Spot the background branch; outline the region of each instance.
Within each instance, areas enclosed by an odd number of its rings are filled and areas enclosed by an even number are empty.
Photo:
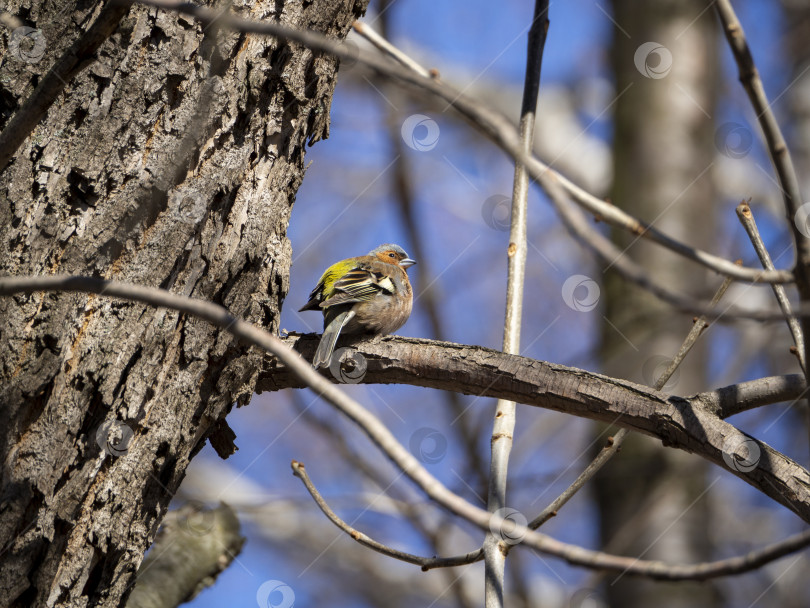
[[[520,352],[521,327],[527,248],[527,220],[529,177],[522,163],[516,162],[515,166],[511,206],[509,242],[507,249],[507,274],[506,307],[502,348],[505,353],[516,354]],[[549,0],[536,0],[528,38],[527,55],[519,131],[523,154],[530,155],[532,150],[543,54],[549,23]],[[516,421],[516,405],[514,401],[499,399],[496,403],[491,440],[491,461],[487,508],[493,513],[507,507],[507,486],[509,461]],[[489,533],[483,543],[485,566],[485,604],[488,608],[504,606],[504,577],[507,546],[497,534]]]

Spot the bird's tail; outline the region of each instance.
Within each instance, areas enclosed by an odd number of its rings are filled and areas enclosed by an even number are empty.
[[[335,345],[342,329],[355,315],[354,311],[349,310],[340,313],[333,318],[326,326],[313,359],[313,367],[316,369],[329,366]]]

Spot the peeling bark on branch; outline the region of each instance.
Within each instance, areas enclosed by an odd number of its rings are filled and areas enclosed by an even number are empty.
[[[729,471],[810,522],[810,473],[794,461],[762,442],[749,437],[717,416],[727,406],[730,415],[747,408],[732,408],[736,386],[687,398],[667,395],[641,385],[577,369],[507,354],[481,347],[409,338],[387,337],[354,344],[367,366],[362,382],[378,384],[401,383],[474,395],[501,398],[606,422],[660,439],[664,445],[694,453]],[[256,385],[257,392],[303,386],[269,357]],[[318,343],[316,335],[288,336],[288,343],[310,360]],[[740,395],[746,395],[749,407],[754,407],[772,391],[771,384],[781,382],[764,383],[761,396],[750,386],[741,385]],[[800,381],[791,376],[784,381],[785,398],[795,398],[805,389]],[[753,468],[746,465],[746,459],[756,456]]]

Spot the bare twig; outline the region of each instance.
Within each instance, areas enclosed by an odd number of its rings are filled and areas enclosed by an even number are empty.
[[[771,286],[778,303],[785,316],[788,326],[793,337],[799,364],[803,372],[807,374],[805,346],[802,329],[796,317],[792,315],[790,303],[783,285],[773,284]],[[754,216],[747,201],[742,201],[736,208],[737,215],[746,231],[764,268],[773,270],[774,266],[771,257],[759,233]]]
[[[353,29],[378,49],[388,55],[413,72],[425,78],[432,77],[431,72],[423,67],[417,62],[399,49],[375,31],[366,23],[356,20],[353,24]]]
[[[122,18],[129,10],[129,4],[124,5],[111,1],[101,11],[91,26],[54,64],[25,102],[14,114],[0,135],[0,170],[4,169],[19,147],[39,123],[51,105],[75,76],[91,63],[97,49],[113,32]]]
[[[300,479],[313,498],[320,509],[336,526],[345,532],[353,539],[362,545],[380,553],[408,563],[423,566],[431,562],[432,558],[419,556],[400,551],[377,542],[365,534],[352,527],[340,518],[328,505],[310,479],[303,463],[293,460],[291,464],[294,475]]]
[[[718,0],[715,5],[723,30],[738,66],[739,78],[757,115],[781,188],[787,218],[797,251],[794,275],[800,299],[803,304],[810,303],[810,239],[806,233],[806,214],[802,216],[802,199],[798,181],[791,155],[766,94],[742,27],[729,0]],[[785,312],[796,346],[800,364],[805,374],[810,353],[803,336],[810,332],[810,319],[804,318],[797,322],[788,315],[789,308],[788,301],[784,292],[775,292],[781,308]],[[763,264],[767,268],[762,252],[767,256],[764,246],[757,249]],[[747,231],[752,234],[748,227],[740,214]]]
[[[675,356],[670,362],[668,366],[655,383],[656,390],[662,390],[673,374],[702,334],[709,324],[706,315],[702,315],[694,322],[690,331]],[[710,303],[712,307],[716,306],[722,298],[730,286],[732,281],[728,276],[713,297]],[[741,262],[739,259],[736,263],[741,266]]]
[[[516,354],[520,353],[520,340],[527,247],[527,216],[529,179],[525,166],[518,161],[515,165],[507,258],[508,262],[507,277],[506,308],[502,349],[505,353]],[[519,133],[523,153],[530,156],[532,148],[543,54],[549,22],[549,0],[536,0],[528,37],[527,54]],[[511,452],[516,421],[516,405],[514,401],[499,399],[496,404],[491,441],[491,464],[487,508],[494,513],[506,507],[506,499],[509,457]],[[503,539],[493,532],[487,535],[483,545],[485,565],[485,607],[494,608],[503,606],[505,561],[507,553]]]
[[[715,8],[721,22],[722,27],[738,67],[740,81],[744,88],[755,111],[769,150],[781,187],[787,215],[797,244],[809,241],[800,231],[793,220],[802,202],[797,178],[791,155],[766,95],[742,27],[729,0],[716,0]]]
[[[618,431],[614,436],[609,438],[607,443],[593,460],[571,485],[567,488],[534,519],[529,524],[529,528],[536,529],[552,517],[556,516],[559,509],[563,506],[619,451],[622,444],[629,431],[623,428]],[[655,390],[662,390],[704,330],[708,325],[705,316],[696,320],[676,355],[665,370],[655,381]],[[727,277],[723,282],[711,301],[711,305],[715,306],[726,292],[732,281]]]
[[[646,562],[647,573],[653,577],[668,580],[703,580],[716,577],[740,574],[757,569],[766,564],[804,548],[810,545],[810,531],[805,531],[746,555],[690,566],[669,566],[659,562]],[[347,524],[332,510],[320,494],[307,474],[303,463],[292,461],[291,465],[295,476],[300,478],[322,512],[339,528],[360,544],[389,557],[420,566],[424,572],[431,569],[454,567],[480,561],[483,557],[483,549],[450,558],[420,556],[397,550],[378,542]],[[637,560],[613,556],[606,556],[619,560],[625,560],[629,563]]]

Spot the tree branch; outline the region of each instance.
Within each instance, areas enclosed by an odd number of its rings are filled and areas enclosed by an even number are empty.
[[[515,166],[510,219],[510,231],[507,252],[507,276],[506,307],[502,351],[511,354],[519,354],[527,248],[527,220],[529,180],[525,165],[516,161]],[[549,0],[536,0],[528,37],[527,54],[519,133],[523,154],[531,155],[544,48],[549,24]],[[496,403],[491,440],[491,457],[487,509],[494,513],[506,508],[508,467],[516,421],[516,402],[500,398]],[[503,540],[494,532],[486,535],[483,546],[485,565],[485,607],[490,608],[503,607],[504,594],[504,576],[507,551]]]
[[[471,355],[477,350],[486,353],[485,360],[474,359],[479,375],[486,375],[490,382],[483,392],[500,383],[507,399],[514,400],[513,388],[534,380],[540,388],[533,393],[541,396],[544,406],[582,416],[604,420],[661,438],[665,444],[692,452],[729,469],[739,477],[810,522],[810,473],[788,458],[765,444],[748,437],[710,412],[681,398],[667,396],[634,384],[580,371],[561,385],[555,385],[554,376],[565,368],[498,352],[443,343],[442,348],[455,347],[457,356],[438,356],[431,341],[416,341],[420,348],[409,349],[408,363],[417,362],[423,374],[447,380],[459,375],[458,366],[472,363],[463,353]],[[311,388],[361,428],[377,447],[430,498],[445,509],[485,530],[509,530],[511,538],[539,551],[562,558],[573,564],[671,580],[712,576],[703,566],[676,566],[609,555],[560,542],[516,522],[478,508],[449,490],[420,464],[376,416],[331,384],[280,340],[267,332],[231,315],[226,309],[216,304],[174,294],[164,290],[89,277],[51,275],[40,277],[10,277],[0,279],[0,296],[49,290],[88,292],[166,307],[197,316],[243,340],[276,355],[279,362],[289,367],[294,377]],[[506,357],[512,363],[499,375],[492,366],[491,361]],[[392,340],[388,338],[369,343],[379,345]],[[442,369],[437,369],[435,361],[443,361]]]
[[[360,544],[384,555],[409,563],[421,566],[425,566],[433,562],[434,558],[420,556],[403,552],[385,545],[374,540],[365,534],[357,530],[344,521],[330,508],[310,479],[303,463],[293,460],[291,464],[294,475],[300,479],[321,510],[327,518],[339,528]],[[459,560],[458,566],[467,562]]]
[[[807,375],[804,336],[800,325],[796,317],[792,315],[790,303],[783,285],[771,284],[772,288],[780,308],[784,314],[790,331],[793,337],[799,364],[805,376]],[[745,229],[764,268],[773,270],[774,266],[771,257],[761,237],[754,217],[747,201],[742,201],[736,208],[736,212],[740,221]]]
[[[399,79],[429,92],[444,100],[472,122],[478,129],[517,161],[525,165],[527,172],[545,188],[548,179],[554,179],[580,205],[595,216],[610,224],[651,240],[689,259],[721,274],[741,281],[788,283],[795,281],[792,272],[786,270],[768,271],[758,268],[738,267],[728,260],[682,243],[629,215],[617,207],[594,196],[554,171],[546,164],[523,151],[518,131],[506,117],[469,99],[448,85],[437,79],[423,77],[418,73],[382,57],[366,54],[355,57],[353,53],[332,40],[311,31],[291,29],[276,23],[245,20],[206,8],[171,0],[137,0],[141,4],[176,11],[196,18],[205,23],[216,21],[222,28],[230,28],[243,32],[281,37],[346,60],[358,61],[382,75]],[[122,3],[129,0],[115,0]]]

